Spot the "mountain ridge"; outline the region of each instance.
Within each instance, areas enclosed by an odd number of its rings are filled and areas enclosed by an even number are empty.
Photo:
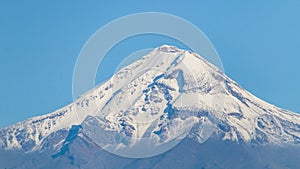
[[[84,125],[84,132],[94,140],[93,133],[88,134],[91,120],[89,117],[98,117],[98,123],[105,126],[109,123],[110,129],[120,133],[126,140],[130,137],[139,138],[144,136],[148,138],[158,139],[162,142],[172,138],[172,134],[182,130],[168,124],[172,122],[182,125],[187,123],[184,118],[188,119],[191,126],[187,127],[194,133],[188,135],[200,143],[208,139],[203,134],[203,129],[194,129],[192,125],[204,125],[213,126],[214,133],[224,140],[254,144],[300,144],[300,115],[279,108],[263,101],[245,90],[216,67],[197,54],[166,45],[157,48],[152,52],[139,60],[123,68],[107,81],[84,94],[74,102],[52,113],[32,118],[16,124],[0,128],[0,149],[7,150],[21,150],[27,152],[42,151],[49,138],[61,131],[65,137],[55,136],[56,144],[52,145],[54,150],[60,150],[73,126]],[[143,122],[150,117],[156,121],[158,117],[163,119],[156,124],[150,124],[135,125],[130,118]],[[126,144],[118,141],[114,144]],[[146,116],[140,112],[147,112]],[[126,102],[123,97],[128,98]],[[134,141],[128,139],[129,143]],[[144,68],[146,64],[148,69]]]

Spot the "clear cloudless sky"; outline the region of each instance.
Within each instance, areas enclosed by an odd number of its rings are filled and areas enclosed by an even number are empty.
[[[235,0],[231,1],[225,0],[190,0],[186,1],[172,0],[161,0],[85,1],[74,0],[70,1],[61,0],[47,1],[22,1],[0,0],[0,126],[5,126],[34,116],[46,114],[72,102],[72,74],[77,57],[86,40],[98,29],[113,20],[125,15],[141,12],[164,12],[179,16],[191,22],[203,31],[209,38],[215,46],[223,62],[226,74],[256,96],[280,107],[300,113],[300,91],[299,87],[300,77],[300,47],[300,0],[262,0],[243,1]],[[145,37],[133,37],[119,44],[110,52],[106,67],[99,68],[97,78],[98,83],[112,75],[113,69],[123,57],[137,50],[145,48],[152,48],[166,43],[177,45],[171,39],[154,36]]]

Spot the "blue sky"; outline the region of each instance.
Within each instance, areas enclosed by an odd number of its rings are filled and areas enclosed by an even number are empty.
[[[204,32],[214,44],[223,62],[226,74],[256,96],[278,106],[300,113],[300,92],[299,88],[300,58],[299,46],[300,42],[300,1],[294,0],[281,1],[277,0],[261,1],[257,0],[251,1],[213,1],[192,0],[188,1],[166,0],[143,1],[139,0],[121,1],[62,1],[9,1],[0,0],[0,90],[1,94],[0,101],[0,126],[11,124],[31,117],[48,113],[72,102],[72,75],[77,56],[85,42],[96,30],[113,20],[125,15],[141,12],[163,12],[173,14],[188,20],[194,24]],[[106,66],[98,71],[97,83],[109,77],[122,58],[139,49],[156,47],[166,43],[178,45],[173,39],[148,35],[144,37],[133,37],[117,45],[109,54]]]

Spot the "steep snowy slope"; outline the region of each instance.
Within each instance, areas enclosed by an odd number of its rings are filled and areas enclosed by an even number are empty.
[[[73,135],[88,138],[101,147],[105,145],[108,150],[114,151],[115,147],[120,147],[130,145],[135,145],[142,139],[147,139],[159,146],[173,140],[179,140],[187,136],[201,143],[205,142],[210,137],[215,137],[239,143],[248,143],[252,145],[273,144],[300,144],[300,115],[276,107],[257,98],[245,90],[214,66],[195,53],[170,46],[162,46],[132,64],[123,68],[107,81],[99,86],[83,95],[73,103],[61,109],[49,114],[37,117],[9,126],[0,129],[0,148],[4,150],[23,150],[27,152],[41,151],[48,149],[63,153],[65,148],[73,141]]]

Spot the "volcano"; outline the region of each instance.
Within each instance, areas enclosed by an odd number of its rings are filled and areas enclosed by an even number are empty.
[[[110,79],[84,94],[72,103],[52,113],[37,117],[9,126],[0,128],[0,167],[5,168],[136,168],[204,168],[300,168],[300,146],[300,115],[274,106],[254,96],[228,77],[218,68],[197,54],[190,51],[179,49],[173,46],[164,45],[155,49],[150,53],[115,73]]]

